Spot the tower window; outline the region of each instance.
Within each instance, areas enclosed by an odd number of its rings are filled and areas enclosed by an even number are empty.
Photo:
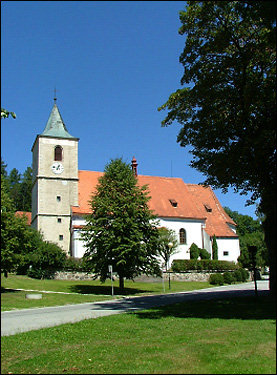
[[[58,203],[59,202],[61,201],[61,196],[57,196],[56,198]]]
[[[62,241],[63,239],[63,235],[59,235],[59,240]]]
[[[54,156],[54,160],[57,161],[62,161],[62,156],[63,150],[61,146],[57,146],[55,147]]]
[[[179,231],[179,240],[180,244],[186,244],[187,241],[186,236],[186,232],[184,228],[181,228]]]
[[[57,220],[58,223],[61,223],[62,221],[61,217],[60,219],[59,217]]]

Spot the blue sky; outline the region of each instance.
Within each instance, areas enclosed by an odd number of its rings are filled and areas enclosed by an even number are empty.
[[[110,159],[121,157],[129,163],[134,155],[138,162],[138,174],[180,177],[187,183],[201,183],[206,177],[189,167],[191,156],[185,148],[180,147],[176,140],[180,127],[178,123],[165,128],[160,125],[167,112],[157,110],[180,85],[183,69],[178,59],[184,47],[185,37],[178,34],[178,29],[181,25],[178,12],[185,8],[185,1],[2,1],[1,6],[1,106],[16,113],[17,120],[10,118],[1,121],[1,155],[10,170],[16,167],[22,174],[32,161],[31,148],[36,136],[44,130],[53,105],[55,86],[57,91],[57,104],[70,134],[79,138],[79,169],[86,170],[102,171]],[[246,197],[230,191],[225,195],[219,190],[214,190],[222,205],[255,218],[255,205],[245,207]]]

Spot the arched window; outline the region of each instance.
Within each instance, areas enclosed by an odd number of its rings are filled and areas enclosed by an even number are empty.
[[[62,152],[63,150],[61,146],[57,146],[55,147],[54,156],[54,160],[57,161],[62,161]]]
[[[186,232],[184,228],[181,228],[179,231],[179,240],[180,244],[186,244],[187,241],[186,236]]]

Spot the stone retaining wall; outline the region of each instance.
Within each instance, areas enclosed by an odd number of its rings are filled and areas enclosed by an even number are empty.
[[[210,274],[215,272],[188,272],[176,273],[170,272],[170,279],[173,281],[199,281],[208,282]],[[88,274],[84,272],[73,272],[57,271],[54,276],[54,279],[59,280],[92,280],[95,274]],[[142,275],[133,279],[138,282],[161,282],[163,278],[150,276]],[[168,273],[164,272],[164,280],[168,280]],[[116,281],[118,279],[116,275],[113,276]]]

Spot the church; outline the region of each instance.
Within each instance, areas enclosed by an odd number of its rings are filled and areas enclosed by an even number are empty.
[[[42,133],[36,136],[32,149],[33,186],[32,191],[32,208],[31,225],[42,232],[45,240],[56,243],[70,256],[81,258],[86,250],[80,235],[82,229],[86,222],[86,216],[91,212],[89,202],[91,196],[95,191],[99,176],[103,176],[103,172],[78,170],[78,146],[79,138],[72,136],[68,131],[55,101],[46,125]],[[138,163],[133,156],[131,166],[140,186],[147,184],[150,198],[149,207],[158,216],[159,226],[174,230],[179,243],[177,253],[170,259],[190,259],[189,250],[192,243],[212,253],[212,237],[216,236],[218,248],[218,259],[237,262],[240,251],[238,235],[236,233],[236,225],[226,213],[211,188],[200,185],[186,183],[180,178],[139,175],[138,170]]]

